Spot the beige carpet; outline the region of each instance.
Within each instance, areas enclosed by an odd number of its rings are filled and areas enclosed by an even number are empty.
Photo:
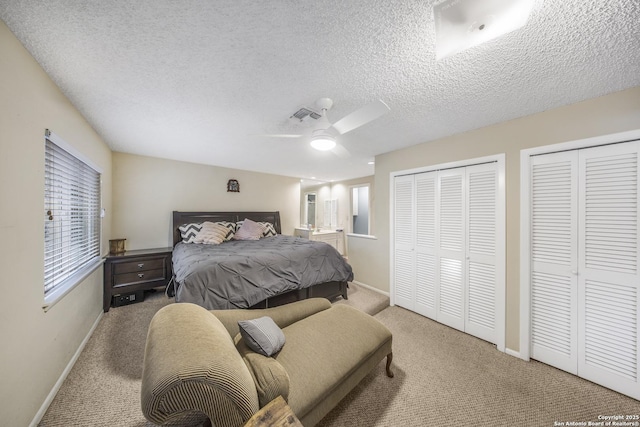
[[[536,361],[527,362],[497,351],[493,345],[399,307],[389,307],[375,316],[393,332],[394,378],[390,379],[384,375],[384,364],[380,365],[321,422],[321,427],[338,426],[503,426],[548,427],[575,422],[598,422],[598,415],[640,414],[640,402]]]
[[[499,352],[490,344],[398,307],[388,307],[388,298],[357,285],[350,285],[349,300],[335,302],[352,305],[373,315],[392,330],[394,337],[394,379],[385,377],[383,362],[321,422],[321,426],[470,426],[554,426],[554,422],[580,422],[597,421],[598,415],[640,414],[640,402],[537,362],[526,362]],[[141,414],[139,399],[142,357],[147,326],[154,313],[170,301],[160,293],[147,297],[143,303],[112,309],[103,318],[40,424],[44,426],[151,426]]]

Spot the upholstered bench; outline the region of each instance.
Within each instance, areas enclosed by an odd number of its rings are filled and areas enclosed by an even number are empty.
[[[241,426],[262,407],[281,394],[301,422],[308,427],[316,424],[383,359],[387,358],[387,376],[393,377],[390,367],[392,356],[392,334],[385,326],[371,316],[346,305],[333,305],[325,299],[308,299],[283,306],[259,310],[240,310],[208,311],[194,304],[171,304],[158,311],[150,325],[146,344],[141,394],[143,414],[151,422],[167,425],[197,425],[209,419],[213,426]],[[287,342],[274,356],[268,357],[251,350],[240,333],[238,321],[259,318],[269,316],[282,331]]]

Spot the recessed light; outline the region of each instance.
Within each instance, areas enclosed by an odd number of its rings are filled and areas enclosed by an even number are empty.
[[[366,164],[370,165],[374,165],[376,163],[374,161],[370,161]]]

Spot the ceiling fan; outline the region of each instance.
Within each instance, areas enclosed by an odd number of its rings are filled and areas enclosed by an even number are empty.
[[[316,101],[316,105],[321,112],[318,114],[309,109],[305,109],[305,116],[318,117],[310,136],[310,145],[317,150],[324,151],[333,150],[339,155],[347,155],[348,153],[344,147],[337,142],[335,134],[341,135],[364,125],[380,117],[391,110],[383,101],[379,100],[365,106],[349,114],[336,122],[332,124],[327,117],[327,111],[333,106],[333,101],[329,98],[321,98]],[[261,136],[289,138],[297,138],[305,136],[301,134],[273,134]],[[303,121],[298,114],[302,109],[290,117],[293,118],[298,118]]]

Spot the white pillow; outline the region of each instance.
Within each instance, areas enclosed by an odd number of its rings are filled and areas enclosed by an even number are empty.
[[[236,240],[258,240],[262,237],[265,230],[263,226],[258,223],[246,218],[245,219],[240,227],[236,232],[234,238]]]
[[[218,223],[208,222],[209,221],[202,223],[202,228],[198,233],[193,240],[193,243],[202,244],[219,244],[226,240],[225,239],[228,233],[228,228]]]

